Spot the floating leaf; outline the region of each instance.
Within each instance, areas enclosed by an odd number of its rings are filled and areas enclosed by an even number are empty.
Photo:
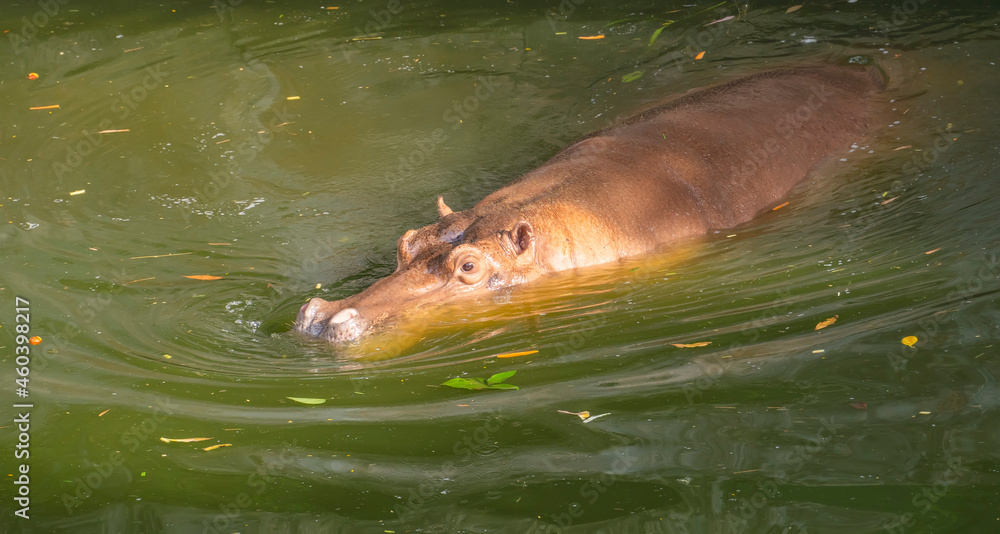
[[[502,383],[494,384],[487,387],[487,389],[510,390],[517,390],[520,388],[517,386],[512,384]]]
[[[507,379],[513,376],[516,372],[516,369],[511,371],[505,372],[495,374],[488,378],[486,382],[489,385],[494,385],[502,383]]]
[[[818,331],[819,330],[827,327],[835,323],[839,317],[839,314],[820,322],[816,326],[814,330]]]
[[[517,371],[510,371],[499,373],[492,375],[489,379],[456,377],[449,380],[440,385],[461,389],[479,390],[484,389],[497,389],[514,390],[519,389],[516,385],[502,383],[508,378],[514,375]]]
[[[680,343],[671,343],[672,346],[679,348],[694,348],[706,346],[710,345],[713,342],[709,341],[703,341],[705,342],[686,343],[688,344]]]
[[[209,437],[185,438],[173,438],[159,437],[160,440],[166,443],[176,442],[181,443],[185,443],[205,441],[213,439]]]
[[[912,347],[918,342],[918,338],[915,336],[905,336],[901,341],[901,343],[910,347]]]
[[[597,415],[591,416],[589,411],[576,412],[572,412],[561,410],[557,410],[558,413],[562,413],[566,414],[575,415],[581,419],[583,423],[588,423],[596,419],[611,414],[609,413],[605,413]]]
[[[473,379],[458,377],[449,380],[440,385],[461,389],[469,389],[473,390],[484,389],[488,386],[480,379]]]
[[[218,444],[203,448],[202,450],[205,451],[209,451],[217,449],[223,447],[228,447],[233,445],[229,443],[224,443],[222,444]]]
[[[510,358],[528,355],[535,354],[539,352],[538,350],[531,350],[529,351],[518,352],[510,353],[505,353],[497,355],[496,358]]]
[[[890,203],[899,198],[899,196],[896,196],[881,202],[880,204],[883,205]]]
[[[621,77],[622,82],[627,83],[634,81],[642,77],[643,72],[637,70],[625,75]]]
[[[186,252],[184,253],[171,253],[160,255],[140,256],[136,257],[132,257],[129,259],[142,259],[155,258],[170,257],[174,256],[194,254],[194,252]]]
[[[798,10],[804,6],[802,5],[797,5],[790,7],[786,10],[786,14],[794,12]]]
[[[711,25],[723,22],[734,19],[735,18],[734,14],[720,19],[705,24],[705,26]]]
[[[224,279],[223,277],[211,275],[184,275],[184,277],[190,279],[207,281]]]
[[[598,418],[608,415],[610,415],[610,413],[605,413],[601,414],[585,418],[582,422],[584,423],[588,423]]]
[[[696,55],[695,60],[700,60],[705,56],[706,52],[707,51],[701,51]]]
[[[324,398],[313,398],[291,397],[285,397],[288,399],[302,404],[313,405],[324,404],[328,400]]]
[[[663,25],[654,32],[651,37],[649,42],[649,46],[652,46],[655,41],[663,31],[664,30],[666,29],[667,25]]]
[[[594,35],[592,36],[579,36],[578,39],[583,40],[591,40],[604,39],[606,35]]]

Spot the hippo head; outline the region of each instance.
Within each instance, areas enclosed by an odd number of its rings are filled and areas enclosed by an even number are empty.
[[[332,342],[347,342],[356,340],[378,326],[390,322],[406,311],[445,303],[461,297],[489,292],[537,278],[542,272],[536,266],[534,233],[531,224],[514,214],[476,213],[475,209],[463,212],[454,212],[438,197],[439,222],[419,229],[407,231],[397,242],[397,268],[393,274],[380,280],[361,293],[338,301],[328,301],[314,297],[300,309],[294,327],[296,331],[325,339]]]

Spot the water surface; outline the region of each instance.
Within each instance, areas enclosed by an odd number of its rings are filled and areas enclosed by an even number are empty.
[[[1000,175],[998,170],[999,12],[985,3],[835,2],[821,5],[681,3],[351,2],[334,6],[303,2],[161,2],[154,5],[77,0],[46,9],[35,3],[4,6],[0,110],[0,255],[0,363],[5,377],[0,531],[7,532],[845,532],[987,532],[1000,526],[1000,389],[997,384]],[[433,221],[435,195],[464,210],[577,139],[663,97],[783,65],[851,60],[880,63],[892,75],[886,114],[876,131],[793,191],[786,206],[737,229],[714,233],[652,258],[557,276],[544,284],[448,311],[399,344],[387,336],[345,353],[289,333],[296,311],[309,297],[342,298],[393,272],[397,236]],[[30,401],[30,520],[16,517],[18,416]],[[28,398],[16,397],[16,296],[30,302],[31,366]],[[513,369],[517,391],[465,392],[435,386],[454,376],[483,377]],[[534,350],[535,354],[498,360],[497,354]],[[327,399],[307,406],[287,397]],[[201,442],[164,442],[160,438],[199,438]]]

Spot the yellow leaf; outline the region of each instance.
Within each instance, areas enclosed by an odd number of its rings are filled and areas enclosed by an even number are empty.
[[[500,354],[495,357],[499,358],[509,358],[528,355],[535,354],[539,352],[538,350],[532,350],[528,351],[510,353],[506,353]]]
[[[786,10],[786,14],[789,13],[791,13],[798,10],[804,6],[800,5],[796,5],[791,7],[790,7]]]
[[[285,397],[296,402],[303,404],[312,405],[316,405],[325,403],[328,400],[324,398],[315,398],[293,397]]]
[[[223,444],[219,444],[206,447],[201,450],[205,451],[209,451],[217,449],[223,447],[228,447],[233,445],[229,443],[225,443]]]
[[[701,51],[696,55],[695,60],[700,60],[705,56],[706,52],[707,51]]]
[[[834,315],[836,316],[831,317],[817,324],[814,330],[819,330],[827,327],[835,323],[839,317],[839,315]]]
[[[160,440],[166,443],[177,442],[181,443],[198,442],[213,439],[208,437],[188,438],[173,438],[159,437]]]
[[[703,342],[698,342],[685,344],[679,343],[671,343],[672,346],[679,348],[694,348],[706,346],[711,344],[711,341],[705,341]]]
[[[191,279],[207,281],[224,279],[223,277],[210,275],[186,275],[183,277]]]
[[[918,342],[918,338],[915,336],[905,336],[901,341],[901,343],[910,347],[912,347]]]

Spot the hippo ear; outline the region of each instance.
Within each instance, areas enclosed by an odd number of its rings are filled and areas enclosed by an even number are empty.
[[[447,206],[444,201],[442,196],[437,196],[437,203],[439,215],[442,218],[453,213],[452,209]]]
[[[520,255],[532,249],[534,240],[532,227],[528,222],[522,221],[515,225],[510,234],[511,241],[517,254]]]
[[[411,239],[417,234],[417,230],[410,229],[397,241],[397,270],[401,268],[412,261],[416,251]]]

